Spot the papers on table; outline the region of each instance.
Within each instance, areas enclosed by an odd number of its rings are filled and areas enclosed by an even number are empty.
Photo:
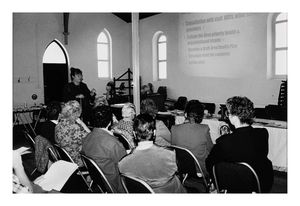
[[[34,182],[36,184],[40,186],[45,190],[47,191],[54,190],[60,191],[69,178],[78,167],[78,165],[74,163],[67,162],[62,160],[59,160],[51,165],[51,166],[45,174],[37,178]]]

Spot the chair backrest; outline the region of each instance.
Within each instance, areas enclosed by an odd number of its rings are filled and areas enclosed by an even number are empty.
[[[26,131],[22,131],[24,132],[24,135],[30,147],[32,147],[32,149],[35,149],[35,141],[33,137]]]
[[[159,86],[157,92],[157,93],[161,94],[164,98],[165,101],[167,97],[167,87],[165,86]]]
[[[61,160],[67,161],[68,162],[75,163],[71,156],[69,154],[65,149],[60,147],[59,145],[55,144],[53,145],[58,155],[58,158]]]
[[[188,102],[187,97],[183,96],[182,96],[178,97],[178,98],[174,105],[174,109],[183,110],[185,110],[185,107],[187,103]]]
[[[93,180],[93,184],[94,183],[97,185],[101,192],[106,193],[114,193],[114,192],[110,184],[104,174],[100,168],[93,159],[83,154],[81,154],[81,157],[83,162],[85,166],[88,170],[92,180]]]
[[[123,174],[121,174],[121,181],[124,188],[127,193],[154,193],[153,189],[144,181],[140,179],[130,176]]]
[[[213,174],[216,188],[218,193],[226,192],[231,193],[250,193],[254,192],[261,193],[260,181],[256,173],[252,167],[248,164],[244,162],[238,162],[234,163],[230,162],[220,162],[213,166]]]
[[[130,143],[128,139],[121,134],[116,132],[112,133],[114,134],[114,136],[118,138],[118,139],[123,145],[124,146],[125,150],[131,150],[132,148]]]
[[[197,174],[197,168],[201,173],[205,185],[208,189],[208,185],[206,179],[199,163],[197,159],[191,151],[185,148],[173,145],[171,145],[170,148],[174,149],[176,153],[176,157],[178,169],[179,176],[181,177],[185,176],[185,178],[190,177],[199,177]]]
[[[49,159],[53,162],[55,162],[59,160],[58,154],[57,154],[55,149],[53,150],[50,146],[48,149]]]

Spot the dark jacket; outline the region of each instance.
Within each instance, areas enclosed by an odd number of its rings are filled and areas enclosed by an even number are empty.
[[[118,193],[123,193],[125,191],[121,184],[118,167],[118,163],[122,157],[123,157],[127,154],[122,144],[118,141],[116,137],[110,134],[102,129],[98,128],[94,128],[92,132],[90,133],[83,139],[82,152],[86,155],[93,159],[101,169],[111,185],[114,191]]]
[[[267,192],[271,189],[273,182],[273,171],[272,162],[267,158],[268,152],[268,131],[263,128],[254,128],[251,126],[238,128],[231,134],[224,135],[217,139],[216,142],[209,155],[206,160],[206,167],[212,178],[212,168],[216,163],[221,162],[245,162],[252,166],[256,172],[259,178],[261,184],[261,188],[263,192]]]

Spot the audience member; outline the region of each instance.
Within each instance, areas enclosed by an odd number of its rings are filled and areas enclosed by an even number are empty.
[[[208,177],[208,174],[205,165],[205,161],[213,145],[210,135],[210,130],[208,126],[209,125],[201,124],[203,117],[204,113],[204,109],[202,104],[197,100],[189,101],[185,110],[186,121],[184,124],[176,125],[172,126],[171,131],[171,144],[183,147],[189,149],[196,157],[198,161],[205,176]]]
[[[109,106],[109,104],[105,96],[99,96],[95,98],[93,109],[97,108],[99,106],[104,105]],[[112,116],[112,125],[114,125],[118,123],[118,121],[115,115],[113,114],[112,113],[113,118]]]
[[[228,112],[229,121],[233,124],[236,129],[231,134],[226,134],[218,138],[209,155],[206,160],[206,164],[208,171],[212,178],[212,168],[216,163],[223,162],[245,162],[252,166],[259,178],[261,185],[262,192],[267,192],[271,189],[273,182],[273,173],[272,162],[268,158],[268,131],[264,128],[254,128],[251,126],[254,115],[254,109],[252,101],[245,97],[234,96],[226,101],[226,105]]]
[[[83,140],[82,152],[86,155],[92,158],[98,165],[101,169],[108,180],[112,187],[115,192],[120,193],[124,192],[124,189],[121,184],[118,168],[118,163],[122,157],[126,155],[126,151],[123,146],[112,133],[108,129],[111,123],[112,115],[111,111],[109,107],[105,105],[95,108],[93,113],[92,120],[93,131]]]
[[[177,100],[174,105],[174,109],[181,110],[185,110],[186,105],[188,102],[187,97],[181,96],[177,99]]]
[[[81,106],[77,101],[73,100],[68,102],[63,106],[59,121],[55,128],[55,140],[58,145],[66,150],[70,155],[76,164],[80,167],[84,166],[83,165],[79,152],[81,151],[82,145],[82,141],[90,131],[87,127],[79,118],[81,114]]]
[[[169,146],[171,141],[171,134],[169,130],[166,126],[163,121],[159,120],[156,120],[156,126],[155,124],[156,130],[156,134],[155,143],[161,146]],[[146,113],[150,114],[155,120],[158,110],[155,103],[152,99],[143,99],[141,103],[140,113],[142,114]]]
[[[15,150],[13,150],[13,193],[33,193],[33,186],[31,182],[25,172],[22,161],[21,155],[28,153],[29,148],[23,147],[20,148]]]
[[[149,90],[149,94],[153,94],[154,93],[153,84],[151,83],[146,84],[148,85]]]
[[[71,67],[71,79],[72,81],[66,85],[65,86],[63,90],[63,98],[64,102],[67,102],[71,100],[77,100],[81,105],[83,111],[82,112],[83,121],[88,124],[91,110],[91,105],[94,101],[96,95],[96,91],[95,89],[89,90],[86,84],[82,82],[83,78],[82,72],[80,69]]]
[[[135,106],[131,103],[127,103],[123,106],[122,111],[122,115],[123,119],[118,122],[113,128],[113,131],[119,133],[123,135],[127,138],[130,143],[132,147],[135,147],[133,132],[133,120],[135,116],[136,112],[135,111]]]
[[[56,101],[53,101],[48,104],[46,108],[46,121],[42,123],[39,129],[39,134],[50,141],[50,143],[55,144],[55,126],[57,125],[58,121],[58,117],[61,111],[61,103]]]
[[[147,114],[140,114],[135,118],[134,123],[134,130],[136,137],[138,140],[138,146],[134,149],[132,153],[122,159],[119,163],[119,169],[121,173],[132,176],[137,177],[143,180],[151,186],[156,193],[180,193],[185,191],[181,183],[175,174],[177,170],[176,159],[175,152],[153,144],[153,141],[155,137],[155,120],[151,115]]]
[[[113,104],[116,103],[115,100],[116,96],[116,92],[115,85],[113,81],[109,81],[106,86],[106,91],[105,96],[106,94],[106,100],[107,100],[109,104]]]
[[[141,92],[140,90],[141,94],[141,100],[145,99],[148,97],[146,96],[150,94],[150,89],[148,85],[143,85],[141,88]]]

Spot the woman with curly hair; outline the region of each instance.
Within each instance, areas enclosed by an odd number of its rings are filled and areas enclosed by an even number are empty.
[[[261,184],[261,188],[262,192],[269,192],[273,183],[273,173],[272,162],[268,158],[268,131],[264,128],[253,128],[251,125],[253,121],[254,113],[254,109],[253,102],[246,97],[235,96],[226,100],[226,105],[228,112],[228,116],[229,120],[235,129],[232,133],[223,135],[217,139],[215,144],[206,160],[206,166],[212,178],[212,168],[216,163],[225,162],[246,162],[254,169],[258,176]]]
[[[84,166],[80,156],[80,152],[82,148],[82,141],[87,135],[90,131],[86,125],[79,119],[82,111],[80,104],[76,100],[72,100],[64,104],[59,119],[58,123],[55,128],[55,140],[58,145],[66,150],[70,155],[74,161],[80,167]]]

